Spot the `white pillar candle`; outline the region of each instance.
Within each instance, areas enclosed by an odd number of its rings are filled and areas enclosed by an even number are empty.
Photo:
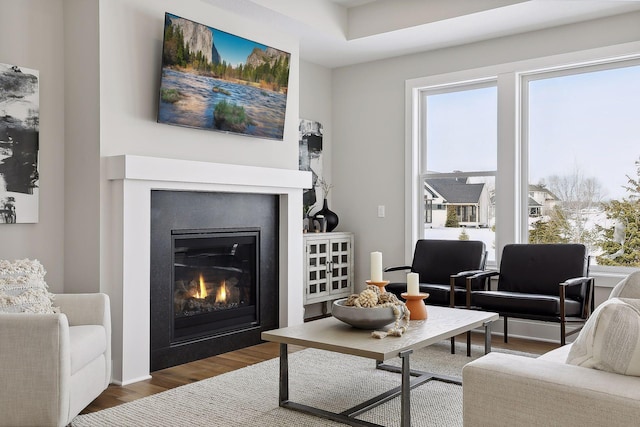
[[[419,274],[417,273],[408,273],[407,276],[407,291],[408,295],[418,295],[419,293]]]
[[[373,282],[382,282],[382,252],[371,252],[371,276],[370,280]]]

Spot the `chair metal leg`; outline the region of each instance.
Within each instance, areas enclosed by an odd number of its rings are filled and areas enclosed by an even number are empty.
[[[508,341],[508,317],[506,316],[504,316],[504,343],[507,343]]]
[[[451,337],[450,341],[451,345],[451,354],[455,354],[455,337]]]

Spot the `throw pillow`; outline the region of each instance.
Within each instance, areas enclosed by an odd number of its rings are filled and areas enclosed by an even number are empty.
[[[566,363],[626,375],[640,376],[640,300],[634,299],[613,298],[606,301],[595,309],[571,347]]]
[[[0,260],[0,313],[55,313],[59,311],[58,309],[53,307],[53,294],[48,292],[48,287],[44,279],[46,271],[38,260],[23,259],[12,262],[5,260]]]
[[[631,298],[640,299],[640,270],[630,274],[617,284],[612,290],[610,294],[609,298]]]

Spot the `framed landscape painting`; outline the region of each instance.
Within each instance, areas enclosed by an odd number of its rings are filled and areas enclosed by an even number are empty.
[[[39,206],[39,174],[38,163],[39,141],[39,71],[8,64],[0,64],[0,223],[37,223]]]
[[[289,72],[290,54],[286,52],[194,22],[190,20],[166,13],[164,27],[161,81],[158,114],[158,122],[175,125],[212,130],[278,140],[283,140]]]

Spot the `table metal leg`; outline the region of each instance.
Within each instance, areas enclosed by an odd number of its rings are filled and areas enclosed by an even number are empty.
[[[491,326],[492,322],[486,322],[484,323],[485,333],[485,354],[487,354],[492,351],[491,350]]]
[[[410,427],[411,423],[410,402],[410,384],[411,380],[410,359],[410,355],[414,350],[408,350],[400,353],[399,354],[402,361],[401,396],[401,427]]]
[[[289,392],[288,369],[288,348],[287,344],[281,343],[280,346],[279,369],[280,367],[279,384],[279,406],[283,406],[284,403],[288,402],[289,398]]]

